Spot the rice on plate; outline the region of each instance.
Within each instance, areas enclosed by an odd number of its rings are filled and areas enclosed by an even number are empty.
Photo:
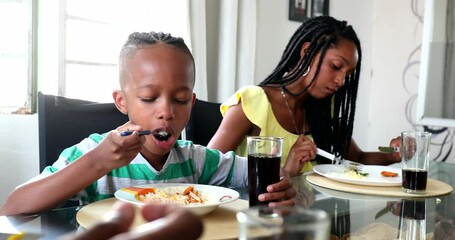
[[[182,206],[191,205],[202,205],[208,201],[208,195],[202,194],[192,186],[185,187],[172,187],[164,189],[157,189],[153,188],[145,194],[138,194],[137,196],[138,200],[143,202],[150,203],[175,203]]]

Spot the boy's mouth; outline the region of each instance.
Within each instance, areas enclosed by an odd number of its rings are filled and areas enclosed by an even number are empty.
[[[152,133],[155,138],[160,141],[167,141],[171,135],[171,134],[165,131],[161,130],[157,131],[155,131]]]

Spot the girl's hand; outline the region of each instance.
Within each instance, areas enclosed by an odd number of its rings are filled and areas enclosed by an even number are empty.
[[[393,138],[390,142],[390,147],[397,147],[401,149],[402,145],[402,140],[401,136],[397,136],[399,137]],[[395,152],[391,153],[391,157],[394,162],[400,162],[401,160],[401,151],[397,151],[399,152]]]
[[[309,139],[305,135],[300,135],[296,141],[292,146],[285,164],[283,168],[291,176],[295,176],[299,175],[301,170],[306,162],[313,160],[316,156],[317,149],[316,145]]]
[[[142,147],[146,140],[145,136],[139,136],[138,131],[142,130],[141,127],[130,122],[129,122],[124,125],[119,127],[115,130],[110,131],[105,138],[93,151],[97,151],[99,162],[99,166],[107,172],[112,170],[129,164],[137,155],[141,151]],[[121,136],[121,131],[133,131],[132,135],[125,136]]]

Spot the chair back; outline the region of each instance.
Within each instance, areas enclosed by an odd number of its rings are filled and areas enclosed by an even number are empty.
[[[38,94],[38,114],[39,136],[39,143],[40,173],[47,166],[51,165],[57,160],[60,153],[65,149],[81,141],[93,133],[105,133],[122,125],[128,121],[128,117],[120,112],[116,107],[114,103],[99,103],[83,100],[51,95],[47,95],[40,92]],[[196,144],[206,146],[217,130],[221,122],[222,118],[220,111],[220,103],[210,102],[196,99],[189,121],[185,129],[186,139],[192,141]]]
[[[198,99],[197,98],[194,106],[193,106],[190,118],[185,130],[187,140],[191,140],[193,143],[203,145],[205,147],[216,132],[223,118],[220,111],[220,103],[210,102]]]
[[[60,153],[66,148],[74,145],[93,133],[104,133],[114,129],[128,121],[128,117],[120,112],[116,107],[114,103],[100,103],[51,95],[47,95],[40,92],[38,95],[38,114],[39,136],[39,143],[40,173],[47,166],[52,165],[57,159]]]

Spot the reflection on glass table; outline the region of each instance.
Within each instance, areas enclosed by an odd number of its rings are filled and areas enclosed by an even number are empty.
[[[424,213],[418,213],[422,211],[422,207],[417,207],[402,210],[401,205],[411,202],[411,203],[417,199],[404,199],[393,197],[374,196],[344,192],[310,185],[314,192],[316,201],[312,207],[316,208],[320,208],[328,212],[332,217],[332,237],[335,239],[344,239],[349,236],[356,237],[365,237],[379,239],[406,239],[407,230],[412,229],[415,235],[408,235],[413,239],[419,235],[423,235],[423,232],[415,233],[415,225],[410,226],[410,224],[420,224],[419,230],[425,229],[425,237],[435,239],[455,239],[455,227],[453,224],[455,221],[455,196],[453,192],[447,195],[420,199],[423,203],[424,209]],[[455,165],[446,163],[436,162],[431,162],[430,167],[429,177],[446,183],[452,186],[455,179],[452,173],[455,173]],[[426,217],[424,222],[409,221],[409,218],[412,214]]]
[[[412,217],[416,220],[425,216],[425,222],[418,222],[421,226],[425,225],[425,235],[434,239],[455,239],[455,196],[453,192],[449,195],[427,198],[423,199],[424,207],[408,209],[404,208],[402,213],[402,206],[408,204],[408,199],[393,198],[346,193],[334,190],[329,191],[313,186],[306,181],[306,176],[301,176],[293,179],[294,186],[298,192],[296,198],[296,204],[307,208],[321,209],[327,212],[331,219],[331,234],[334,239],[342,239],[347,236],[368,237],[365,239],[396,239],[405,234],[404,230],[411,229]],[[4,239],[13,231],[26,233],[26,239],[54,239],[66,233],[78,230],[79,225],[76,220],[78,207],[58,209],[35,215],[0,216],[0,239]],[[431,162],[429,177],[447,183],[453,186],[455,181],[455,165],[441,162]],[[248,189],[236,189],[240,194],[240,198],[246,200],[248,196]]]
[[[76,214],[80,207],[71,207],[67,208],[61,208],[37,214],[24,215],[4,216],[0,216],[0,239],[5,239],[9,236],[15,235],[20,236],[27,240],[32,239],[56,239],[61,236],[76,230],[79,226],[76,220]]]

